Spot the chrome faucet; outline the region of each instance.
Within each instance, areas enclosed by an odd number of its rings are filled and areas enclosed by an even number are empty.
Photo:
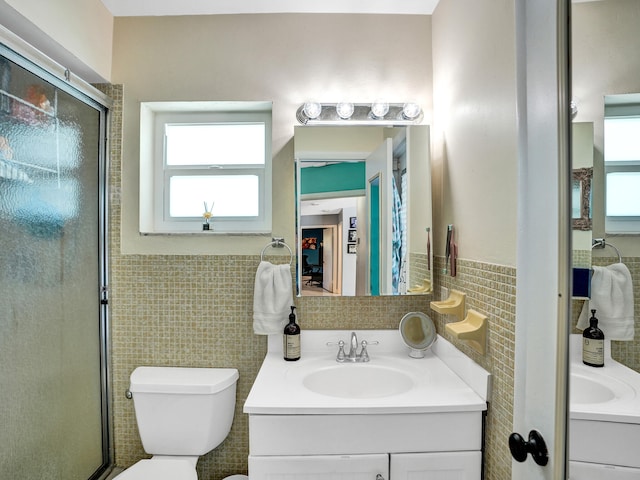
[[[367,351],[367,345],[377,345],[379,341],[369,342],[365,340],[361,341],[361,349],[360,353],[357,352],[358,348],[358,342],[356,333],[352,331],[350,339],[350,347],[348,355],[344,352],[345,342],[342,340],[335,342],[328,342],[327,345],[338,345],[338,352],[335,360],[340,363],[349,362],[368,362],[370,358]]]
[[[347,358],[351,361],[355,361],[358,357],[357,351],[358,345],[357,336],[355,332],[351,333],[350,345],[350,349]]]

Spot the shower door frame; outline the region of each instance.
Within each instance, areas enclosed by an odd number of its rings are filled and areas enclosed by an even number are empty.
[[[99,152],[98,167],[99,171],[98,198],[98,243],[97,260],[99,264],[99,284],[96,293],[96,300],[99,304],[99,335],[100,377],[99,381],[101,392],[102,452],[102,463],[87,480],[96,480],[106,477],[113,466],[113,452],[112,425],[109,400],[111,386],[108,356],[110,341],[109,335],[108,288],[109,283],[108,228],[108,217],[109,131],[112,102],[110,98],[63,67],[7,29],[0,25],[0,54],[12,62],[27,70],[86,105],[96,110],[99,114]]]

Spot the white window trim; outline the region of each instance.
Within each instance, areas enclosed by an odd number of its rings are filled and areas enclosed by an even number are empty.
[[[140,136],[139,230],[142,235],[168,234],[259,234],[271,233],[272,224],[272,164],[271,141],[271,102],[141,102],[140,113]],[[213,230],[206,232],[201,231],[201,221],[177,221],[167,224],[162,221],[163,213],[162,209],[164,185],[163,157],[164,147],[164,121],[170,117],[199,118],[207,114],[212,115],[230,113],[241,118],[258,119],[265,122],[266,132],[265,144],[264,189],[260,193],[260,210],[261,216],[254,220],[238,219],[213,220]]]

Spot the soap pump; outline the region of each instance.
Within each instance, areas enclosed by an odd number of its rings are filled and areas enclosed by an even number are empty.
[[[296,324],[295,306],[291,306],[291,312],[289,316],[289,323],[284,327],[283,338],[283,352],[284,360],[289,361],[294,361],[299,360],[301,355],[300,340],[300,328],[298,324]]]
[[[583,363],[589,366],[596,367],[604,367],[604,341],[605,337],[603,332],[598,327],[598,320],[595,316],[596,310],[592,308],[591,312],[592,316],[589,320],[590,325],[583,332]]]

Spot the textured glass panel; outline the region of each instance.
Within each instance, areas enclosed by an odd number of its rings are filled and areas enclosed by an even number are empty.
[[[99,112],[24,69],[0,57],[0,233],[2,241],[0,251],[0,337],[0,477],[16,479],[87,479],[102,465],[102,426],[100,369],[99,300],[100,271],[99,250]]]

